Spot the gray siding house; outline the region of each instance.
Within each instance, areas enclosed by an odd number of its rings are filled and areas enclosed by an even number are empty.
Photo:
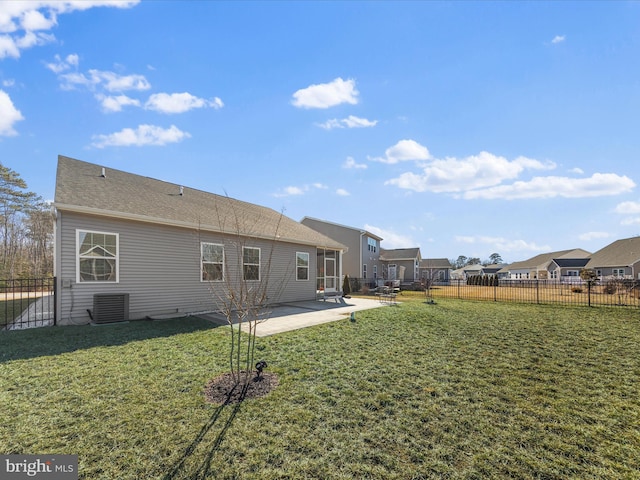
[[[452,267],[449,260],[445,258],[437,258],[435,259],[421,259],[419,267],[419,276],[421,283],[425,284],[428,281],[434,284],[448,284],[451,279]]]
[[[365,230],[342,225],[310,217],[305,217],[301,220],[302,224],[319,232],[347,247],[347,251],[343,254],[342,273],[352,278],[360,278],[365,284],[376,287],[378,278],[382,276],[382,265],[380,261],[380,244],[382,238]]]
[[[385,281],[386,280],[392,281],[397,280],[402,284],[411,284],[416,282],[420,282],[420,269],[421,255],[420,248],[402,248],[400,249],[382,249],[380,258],[383,263]]]
[[[56,213],[55,246],[55,272],[58,282],[57,318],[60,324],[87,324],[94,317],[115,308],[114,320],[137,319],[159,315],[182,314],[217,310],[226,288],[239,278],[248,285],[267,285],[269,301],[274,303],[316,299],[318,291],[336,291],[340,289],[341,261],[343,245],[271,209],[222,196],[65,157],[59,155],[54,206]]]
[[[640,237],[633,237],[625,239],[617,240],[594,253],[587,264],[585,268],[593,269],[599,278],[620,278],[640,280]]]
[[[578,248],[578,249],[565,250],[541,254],[524,261],[519,262],[515,262],[505,267],[498,272],[498,275],[514,280],[527,279],[532,279],[547,280],[551,278],[551,273],[558,267],[554,260],[561,259],[586,259],[590,257],[590,252]]]

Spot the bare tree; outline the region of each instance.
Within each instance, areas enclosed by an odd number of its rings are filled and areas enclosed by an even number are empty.
[[[47,266],[47,259],[51,259],[52,245],[50,241],[42,242],[44,235],[51,235],[53,228],[53,220],[51,216],[40,218],[36,240],[34,235],[36,231],[34,221],[43,211],[48,210],[41,198],[34,193],[27,191],[27,185],[18,173],[0,164],[0,276],[7,278],[15,278],[32,275],[34,271],[48,274],[52,274],[52,262]],[[40,244],[40,256],[32,258],[34,240]],[[45,262],[34,269],[34,262]]]
[[[248,214],[231,199],[222,197],[216,213],[223,236],[222,244],[202,244],[203,279],[209,281],[210,289],[217,308],[225,317],[231,330],[229,357],[229,365],[234,384],[233,388],[245,388],[253,377],[255,363],[256,331],[258,325],[269,318],[272,305],[278,301],[287,286],[287,282],[281,279],[290,277],[293,271],[292,264],[286,266],[278,265],[278,281],[272,281],[274,256],[278,247],[281,222],[284,217],[282,213],[276,218],[256,218],[255,212]],[[256,226],[268,221],[270,225],[268,236],[256,234]]]
[[[26,247],[26,257],[29,263],[28,267],[30,276],[40,277],[51,274],[53,270],[53,232],[54,216],[51,206],[41,202],[29,211],[24,223],[27,242]]]

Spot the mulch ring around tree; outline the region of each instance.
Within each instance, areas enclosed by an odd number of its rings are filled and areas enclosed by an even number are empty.
[[[245,390],[240,383],[238,384],[229,371],[209,381],[205,387],[204,394],[206,402],[222,405],[238,403],[246,399],[258,398],[264,396],[277,387],[279,380],[275,373],[262,373],[259,378],[253,373],[251,373]],[[240,376],[241,382],[245,377],[244,372],[240,372]]]

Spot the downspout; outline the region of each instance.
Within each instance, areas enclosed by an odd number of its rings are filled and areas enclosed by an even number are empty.
[[[359,270],[358,277],[362,276],[363,270],[363,243],[362,239],[366,232],[362,231],[360,233],[360,242],[359,250],[360,248],[359,257],[360,261],[359,262]],[[363,278],[363,281],[366,281],[366,278]],[[367,274],[369,273],[368,271]]]
[[[62,246],[61,237],[61,225],[59,225],[62,221],[60,212],[53,206],[52,206],[55,219],[54,224],[54,255],[53,264],[54,292],[55,299],[54,300],[54,324],[58,325],[58,322],[61,318],[62,299],[60,298],[63,290],[60,285],[61,279],[61,244]]]

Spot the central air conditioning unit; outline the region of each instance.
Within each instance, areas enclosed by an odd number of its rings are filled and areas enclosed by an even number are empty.
[[[94,294],[93,303],[93,311],[91,316],[94,323],[109,323],[120,322],[129,320],[129,293],[103,293],[101,294]]]

